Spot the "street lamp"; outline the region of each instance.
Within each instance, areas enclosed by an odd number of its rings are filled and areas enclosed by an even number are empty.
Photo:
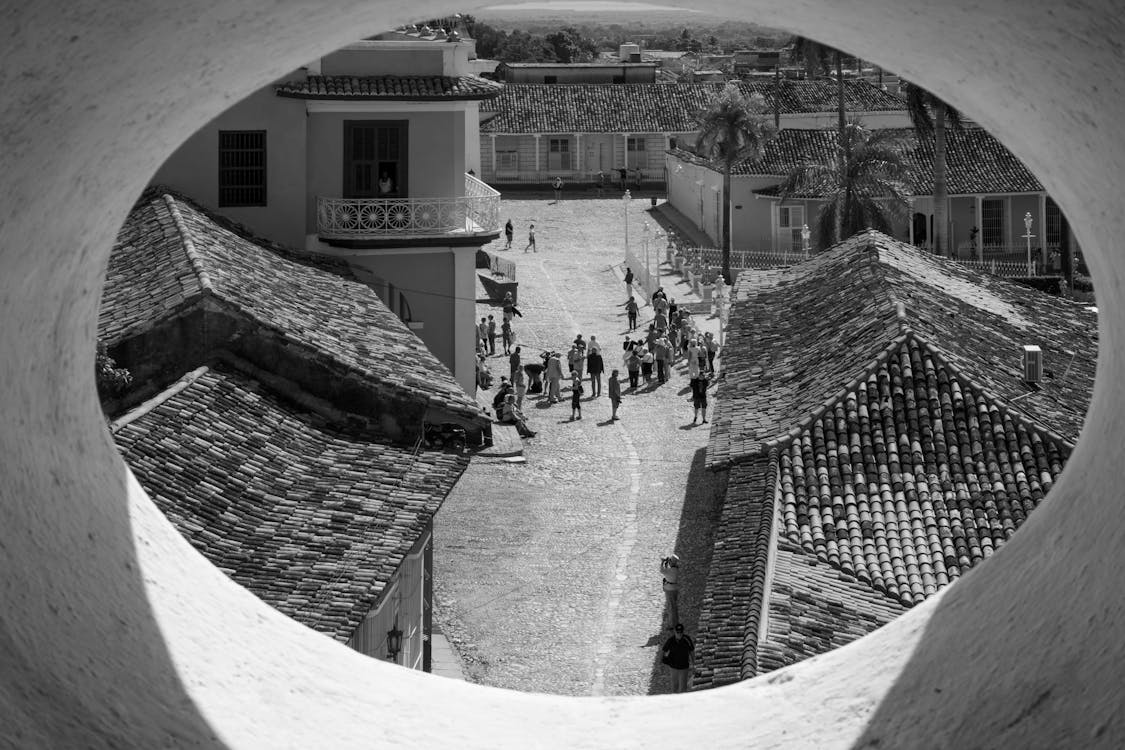
[[[807,260],[809,256],[809,242],[811,233],[807,223],[802,225],[801,234],[803,249],[805,257]]]
[[[649,259],[649,249],[651,233],[651,228],[648,221],[644,221],[642,229],[643,239],[644,258],[646,275],[646,295],[655,291],[655,286],[653,286],[651,278],[651,271]]]
[[[389,660],[397,662],[397,657],[401,650],[401,645],[403,633],[398,627],[397,616],[393,626],[387,633],[386,646]]]
[[[631,200],[631,192],[626,188],[622,197],[623,202],[624,218],[625,244],[626,260],[628,260],[629,248],[628,221],[628,211]]]
[[[1033,220],[1031,212],[1027,212],[1024,217],[1025,233],[1022,237],[1026,239],[1027,255],[1027,272],[1029,277],[1034,275],[1031,257],[1031,240],[1036,236],[1031,233]]]

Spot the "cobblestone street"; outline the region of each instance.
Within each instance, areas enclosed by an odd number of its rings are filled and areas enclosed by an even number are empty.
[[[545,399],[529,395],[524,410],[539,436],[523,441],[526,464],[477,456],[435,518],[435,619],[464,660],[468,677],[483,684],[525,691],[578,695],[635,695],[670,691],[657,649],[670,632],[662,628],[664,600],[658,568],[660,559],[675,550],[686,567],[680,594],[681,621],[694,638],[718,506],[713,477],[702,467],[708,425],[693,426],[686,367],[678,362],[668,383],[628,393],[621,346],[626,329],[623,275],[625,207],[620,199],[565,199],[556,205],[547,197],[503,199],[501,221],[511,218],[516,228],[512,251],[503,251],[503,238],[484,249],[516,262],[521,317],[514,321],[525,364],[548,348],[565,353],[576,334],[595,335],[602,348],[607,373],[620,368],[624,395],[618,422],[611,422],[609,397],[591,398],[587,377],[582,420],[571,422],[568,390],[562,402],[549,407]],[[651,204],[647,198],[633,200],[628,209],[630,243],[639,257],[643,224]],[[675,273],[662,282],[670,298],[693,299]],[[536,224],[538,253],[525,253],[528,224]],[[495,378],[508,373],[507,356],[488,359]],[[480,302],[477,314],[501,316],[501,308]],[[717,332],[717,319],[695,316],[702,329]],[[646,328],[652,311],[642,306],[638,326]]]

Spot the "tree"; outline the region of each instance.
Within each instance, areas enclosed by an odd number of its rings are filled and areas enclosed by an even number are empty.
[[[101,398],[115,397],[125,391],[132,382],[131,372],[124,368],[118,368],[114,359],[108,355],[106,346],[103,342],[99,341],[96,348],[95,377],[97,390]]]
[[[842,53],[836,49],[802,36],[795,36],[790,47],[790,57],[799,61],[809,75],[814,76],[828,73],[830,60],[834,62],[837,86],[838,130],[838,148],[846,150],[839,158],[843,164],[850,160],[846,151],[849,140],[846,136],[846,116],[842,62]],[[842,227],[837,226],[833,234],[838,237],[842,234]]]
[[[781,201],[793,196],[814,197],[822,201],[817,220],[819,250],[870,227],[891,234],[894,221],[908,219],[910,210],[910,194],[906,180],[906,168],[902,158],[905,144],[901,137],[891,130],[869,130],[852,120],[845,125],[846,147],[831,149],[831,155],[822,161],[810,160],[800,163],[781,185]]]
[[[721,165],[723,176],[723,203],[725,216],[722,225],[722,274],[727,285],[732,282],[730,270],[731,235],[731,173],[735,165],[741,161],[760,157],[763,146],[776,135],[777,129],[764,113],[765,105],[760,95],[747,99],[735,84],[728,84],[711,104],[699,116],[699,132],[696,142],[696,152]]]
[[[948,203],[946,156],[946,126],[962,131],[963,125],[959,112],[931,93],[915,84],[907,84],[905,89],[908,114],[915,129],[919,135],[927,138],[932,135],[934,139],[933,174],[934,181],[932,194],[934,218],[933,236],[933,252],[938,255],[947,255],[946,238]]]

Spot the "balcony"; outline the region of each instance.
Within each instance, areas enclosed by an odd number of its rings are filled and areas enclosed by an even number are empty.
[[[500,230],[500,193],[471,175],[465,174],[465,196],[459,197],[404,198],[385,199],[317,197],[317,229],[320,239],[331,244],[344,243],[349,245],[372,243],[382,244],[415,240],[438,240],[444,242],[496,236]]]

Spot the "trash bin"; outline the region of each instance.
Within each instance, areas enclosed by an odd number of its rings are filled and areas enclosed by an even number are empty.
[[[650,198],[652,207],[656,207],[657,205],[657,199],[655,196]]]

